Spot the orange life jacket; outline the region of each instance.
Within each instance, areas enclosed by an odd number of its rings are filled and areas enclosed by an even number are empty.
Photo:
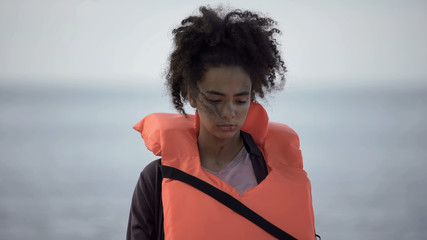
[[[241,130],[251,134],[255,142],[264,155],[268,170],[268,176],[256,186],[240,194],[231,186],[221,179],[202,169],[197,146],[197,137],[199,125],[198,115],[191,115],[187,118],[179,114],[157,113],[149,115],[133,127],[140,132],[148,149],[158,156],[162,157],[161,164],[179,169],[204,181],[229,194],[272,223],[297,239],[315,239],[314,220],[311,192],[311,185],[303,166],[298,136],[293,130],[284,124],[269,122],[267,114],[262,106],[252,102],[245,123]],[[275,239],[271,235],[240,215],[234,212],[206,194],[180,181],[164,178],[162,184],[162,195],[164,218],[165,240],[212,239]]]

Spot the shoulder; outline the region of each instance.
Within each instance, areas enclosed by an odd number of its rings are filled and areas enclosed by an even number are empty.
[[[134,197],[134,202],[138,204],[142,203],[146,203],[147,205],[152,211],[155,210],[158,200],[159,202],[161,187],[162,179],[162,175],[160,169],[160,159],[153,161],[146,166],[141,173],[135,188],[133,199]]]
[[[300,148],[300,143],[299,138],[296,132],[291,128],[285,124],[273,122],[269,122],[268,128],[268,132],[264,142],[262,146],[263,153],[264,153],[268,163],[272,164],[275,162],[283,164],[287,166],[299,168],[303,169],[303,163],[302,156]]]
[[[298,149],[300,148],[300,142],[298,134],[290,127],[288,125],[280,123],[274,122],[269,122],[268,129],[268,136],[267,141],[269,140],[275,142],[279,141],[290,145]]]
[[[151,162],[144,168],[140,174],[140,178],[138,184],[141,187],[150,188],[154,188],[158,183],[160,179],[161,181],[161,170],[160,172],[161,159],[158,159]]]
[[[162,227],[162,215],[161,192],[161,185],[160,160],[155,160],[148,164],[141,173],[133,194],[128,225],[127,235],[127,239],[163,239],[161,238],[156,238],[156,236],[160,236],[163,232]]]
[[[160,169],[161,161],[161,159],[158,159],[151,162],[145,167],[144,168],[141,173],[141,177],[142,175],[146,176],[150,176],[157,173]]]

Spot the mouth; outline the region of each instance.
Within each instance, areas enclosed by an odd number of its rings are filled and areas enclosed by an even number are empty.
[[[232,124],[220,124],[222,125],[217,125],[220,129],[227,132],[231,132],[236,130],[237,126]]]

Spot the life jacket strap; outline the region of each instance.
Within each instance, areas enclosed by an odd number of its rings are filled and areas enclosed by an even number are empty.
[[[171,167],[162,165],[161,166],[162,177],[177,180],[186,183],[201,191],[215,199],[230,209],[244,217],[258,226],[270,234],[278,239],[283,240],[294,240],[297,239],[268,221],[261,216],[233,197],[227,193],[221,190],[198,178],[184,172],[176,168]]]

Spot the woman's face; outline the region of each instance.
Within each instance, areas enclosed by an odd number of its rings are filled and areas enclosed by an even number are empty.
[[[191,106],[197,108],[200,119],[200,130],[199,137],[204,137],[213,138],[217,140],[226,140],[235,137],[239,134],[240,129],[245,121],[249,109],[251,96],[251,80],[249,76],[241,67],[233,66],[209,67],[203,78],[198,84],[199,92],[197,98],[190,101]]]

